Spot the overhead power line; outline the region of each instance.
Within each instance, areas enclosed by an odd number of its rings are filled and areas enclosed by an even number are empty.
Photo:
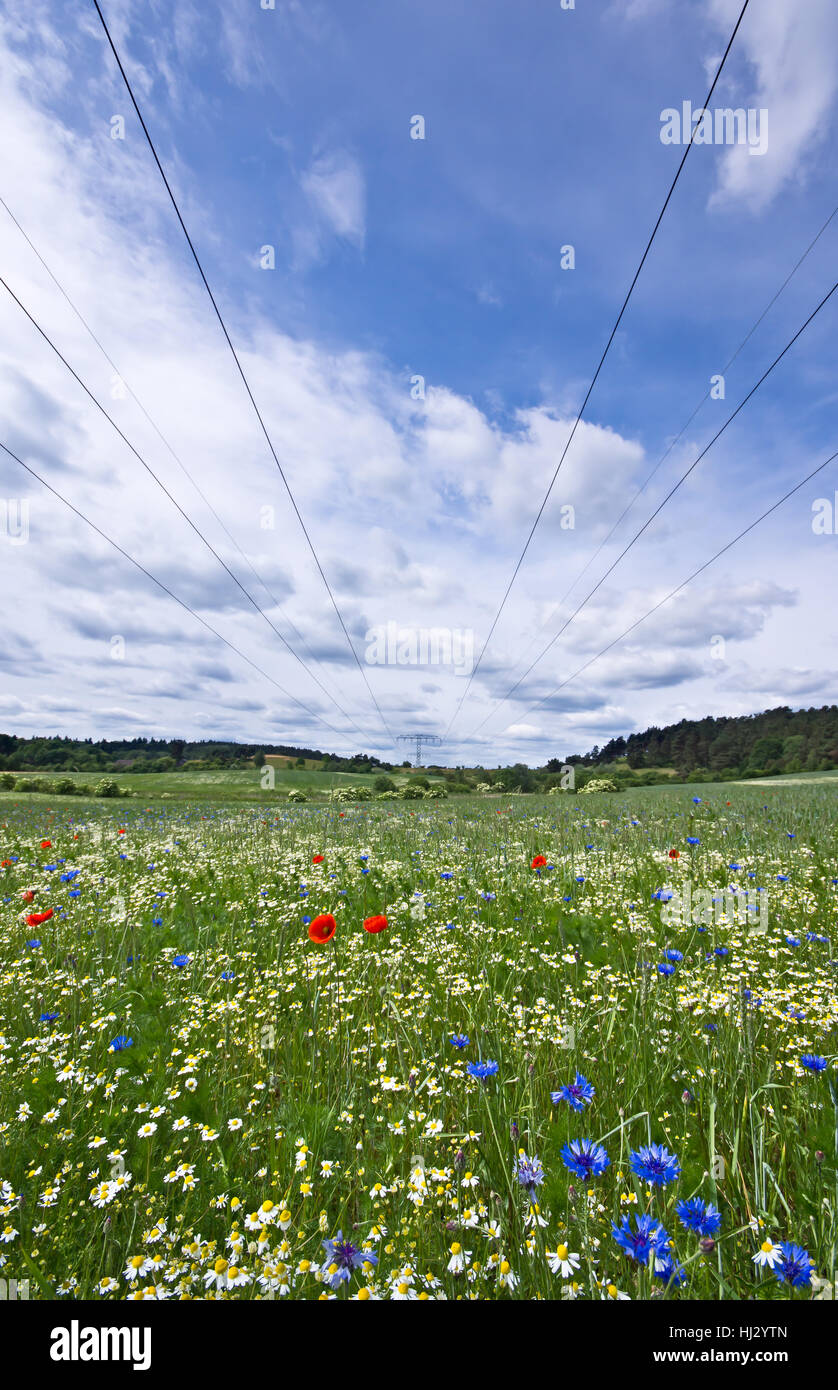
[[[220,633],[213,626],[113,539],[31,467],[27,464],[4,443],[0,440],[0,446],[7,455],[105,541],[162,591],[188,613],[208,631],[274,686],[285,697],[340,738],[345,738],[345,733],[337,729],[303,701],[292,695],[260,666]]]
[[[622,641],[644,622],[679,593],[787,501],[838,458],[838,450],[808,474],[685,579],[663,598],[551,691],[525,710],[518,718],[524,718],[533,713]]]
[[[267,583],[254,566],[204,492],[197,481],[152,417],[98,337],[93,329],[4,199],[0,196],[0,203],[43,268],[118,378],[166,449],[210,512],[217,523],[297,638],[313,660],[317,661],[306,640]],[[357,725],[353,724],[358,732],[362,732]]]
[[[565,602],[580,581],[599,556],[671,453],[683,437],[703,406],[710,397],[712,388],[708,388],[682,427],[671,440],[653,468],[619,516],[604,539],[586,562],[553,609],[550,616],[560,612]],[[721,376],[725,375],[744,349],[781,295],[838,213],[837,205],[825,221],[731,356],[721,370]],[[536,640],[535,637],[529,644],[523,658],[525,660]],[[547,627],[548,619],[543,626]]]
[[[487,635],[459,702],[443,736],[446,737],[458,716],[468,694],[527,553],[548,501],[559,473],[582,418],[635,288],[693,145],[696,127],[692,128],[690,137],[619,312],[579,410],[552,477]],[[745,0],[704,102],[704,110],[708,107],[749,4],[751,0]]]
[[[1,275],[0,283],[40,335],[150,476],[231,579],[247,600],[289,652],[347,721],[357,729],[355,722],[326,688],[317,676],[293,648],[265,611],[216,550],[212,544],[169,490],[161,479],[127,437],[113,418],[67,360],[45,330],[29,311]]]
[[[660,513],[748,402],[754,395],[836,291],[838,284],[837,280],[812,312],[705,446],[585,597],[578,605],[526,670],[510,688],[504,696],[472,731],[469,738],[479,731],[489,719],[510,697],[563,634]]]
[[[161,162],[117,49],[97,0],[92,1],[155,162],[224,336],[290,501],[355,663],[361,675],[371,700],[391,742],[395,745],[396,740],[373,691],[364,667],[359,658],[345,622],[287,478],[225,322],[202,265]]]

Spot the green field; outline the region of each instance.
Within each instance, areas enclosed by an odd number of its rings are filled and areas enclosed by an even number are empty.
[[[14,776],[49,782],[67,776],[77,785],[94,786],[101,777],[114,780],[123,788],[147,801],[160,799],[201,800],[230,803],[259,801],[270,796],[270,791],[262,791],[260,768],[250,767],[244,769],[190,770],[161,773],[101,772],[20,772]],[[313,769],[272,767],[273,779],[278,799],[294,787],[313,797],[326,797],[331,789],[347,786],[373,787],[374,777],[367,774],[321,771]],[[387,775],[399,786],[405,785],[415,773],[399,770]],[[0,796],[18,800],[37,793],[1,792]],[[439,775],[423,773],[431,784],[442,780]]]
[[[838,1094],[836,1090],[838,839],[835,787],[822,781],[657,787],[616,795],[291,806],[258,792],[258,775],[205,772],[141,777],[143,797],[118,802],[7,793],[2,800],[3,915],[0,937],[0,1245],[5,1278],[30,1279],[30,1297],[288,1299],[810,1299],[834,1289],[838,1227]],[[312,918],[333,915],[337,930],[323,945],[309,939]],[[363,922],[384,915],[387,927],[371,934]]]

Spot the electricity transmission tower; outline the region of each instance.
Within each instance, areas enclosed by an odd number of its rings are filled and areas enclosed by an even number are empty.
[[[418,734],[406,734],[398,736],[398,741],[415,744],[416,752],[416,766],[422,766],[422,745],[435,746],[441,745],[442,739],[437,735],[417,733]]]

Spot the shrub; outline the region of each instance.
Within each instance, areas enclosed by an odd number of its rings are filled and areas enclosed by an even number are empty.
[[[298,788],[293,788],[288,794],[288,801],[296,803],[304,803],[308,800],[305,792]]]
[[[331,789],[330,800],[344,803],[348,802],[367,801],[373,799],[373,792],[371,788],[364,786],[353,786],[349,785]]]
[[[400,794],[401,798],[406,800],[417,799],[423,799],[424,793],[422,788],[412,783],[408,783],[402,790]]]
[[[610,778],[594,778],[587,782],[585,786],[579,789],[579,794],[613,792],[617,792],[619,789],[616,783]]]
[[[22,792],[33,792],[38,790],[38,783],[37,779],[29,777],[24,777],[17,780],[15,790]]]
[[[100,797],[112,798],[121,796],[121,790],[117,782],[108,778],[102,778],[96,785],[93,792],[93,796]]]
[[[373,784],[374,790],[379,793],[393,792],[397,790],[396,785],[391,778],[383,774],[375,777]]]
[[[426,799],[447,799],[448,791],[444,785],[436,785],[428,788],[423,794]]]
[[[11,773],[5,772],[0,775],[0,790],[10,791],[14,789],[16,784],[16,777]]]

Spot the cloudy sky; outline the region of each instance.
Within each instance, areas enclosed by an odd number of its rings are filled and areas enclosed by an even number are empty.
[[[425,1],[255,0],[103,0],[103,10],[369,685],[359,671],[197,273],[91,3],[5,0],[0,18],[0,274],[135,449],[127,444],[0,285],[0,440],[193,611],[183,608],[0,451],[0,558],[5,614],[0,654],[0,729],[25,734],[215,736],[406,756],[391,736],[420,730],[445,736],[444,763],[544,762],[657,722],[833,702],[836,692],[837,463],[577,678],[571,676],[838,447],[838,293],[834,296],[648,529],[505,703],[504,698],[833,285],[838,241],[835,141],[838,112],[838,11],[833,0],[752,0],[711,105],[761,111],[763,154],[724,144],[695,145],[482,663],[468,685],[468,654],[480,652],[684,149],[661,141],[663,110],[702,103],[742,0],[537,0]],[[428,659],[419,637],[432,628],[451,634],[459,667]],[[656,470],[613,536],[614,522]]]

